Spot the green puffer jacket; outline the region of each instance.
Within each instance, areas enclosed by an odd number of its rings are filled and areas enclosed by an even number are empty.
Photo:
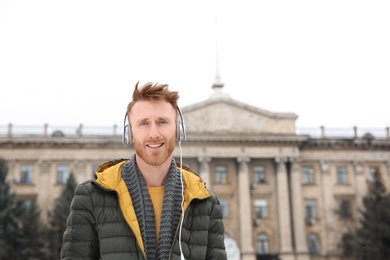
[[[126,260],[145,259],[144,246],[138,223],[129,192],[125,183],[121,177],[121,167],[128,160],[121,160],[113,162],[108,162],[97,169],[97,180],[90,180],[78,185],[71,206],[71,211],[67,220],[67,228],[64,233],[61,254],[61,260],[93,259],[112,260]],[[183,176],[185,183],[185,193],[183,206],[185,211],[181,237],[181,245],[185,259],[196,260],[206,259],[223,260],[227,259],[224,241],[224,228],[221,207],[217,198],[207,190],[201,178],[187,168],[182,167]],[[179,226],[178,226],[173,246],[170,253],[170,260],[180,260],[179,233]]]

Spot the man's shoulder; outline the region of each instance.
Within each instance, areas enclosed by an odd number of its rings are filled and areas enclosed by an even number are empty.
[[[96,172],[100,172],[104,171],[104,170],[120,164],[125,162],[129,160],[130,159],[123,158],[119,158],[121,159],[114,159],[103,163],[97,168]]]
[[[183,170],[189,173],[190,173],[194,174],[198,176],[200,175],[192,170],[192,169],[185,165],[179,164],[181,163],[176,163],[176,166],[178,170]]]
[[[85,180],[80,183],[76,186],[76,190],[75,188],[76,193],[82,191],[89,191],[94,188],[95,185],[93,184],[95,181],[95,179],[87,179],[89,180]]]

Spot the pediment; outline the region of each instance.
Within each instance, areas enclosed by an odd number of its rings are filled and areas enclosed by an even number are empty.
[[[183,114],[187,133],[230,133],[281,134],[295,134],[295,123],[297,116],[292,113],[274,113],[234,100],[229,97],[211,98],[203,102],[197,103],[193,105],[187,106],[181,109]]]

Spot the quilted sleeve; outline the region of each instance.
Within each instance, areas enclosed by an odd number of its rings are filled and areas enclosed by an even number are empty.
[[[226,260],[227,256],[224,241],[224,226],[222,214],[222,208],[218,199],[218,198],[213,195],[211,198],[212,204],[210,215],[210,220],[208,234],[208,244],[207,248],[206,259],[219,260]]]
[[[98,241],[95,226],[95,219],[93,213],[93,205],[91,197],[91,185],[87,183],[81,183],[75,190],[75,194],[72,201],[69,215],[67,219],[67,227],[63,236],[63,242],[60,255],[62,260],[80,260],[99,259],[99,254]]]

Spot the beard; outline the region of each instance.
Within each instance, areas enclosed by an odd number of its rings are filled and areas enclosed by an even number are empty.
[[[134,146],[137,154],[140,158],[148,164],[152,166],[159,166],[166,162],[171,156],[175,148],[175,138],[173,138],[168,141],[164,143],[164,150],[154,151],[148,151],[149,148],[148,148],[143,144],[135,140]]]

